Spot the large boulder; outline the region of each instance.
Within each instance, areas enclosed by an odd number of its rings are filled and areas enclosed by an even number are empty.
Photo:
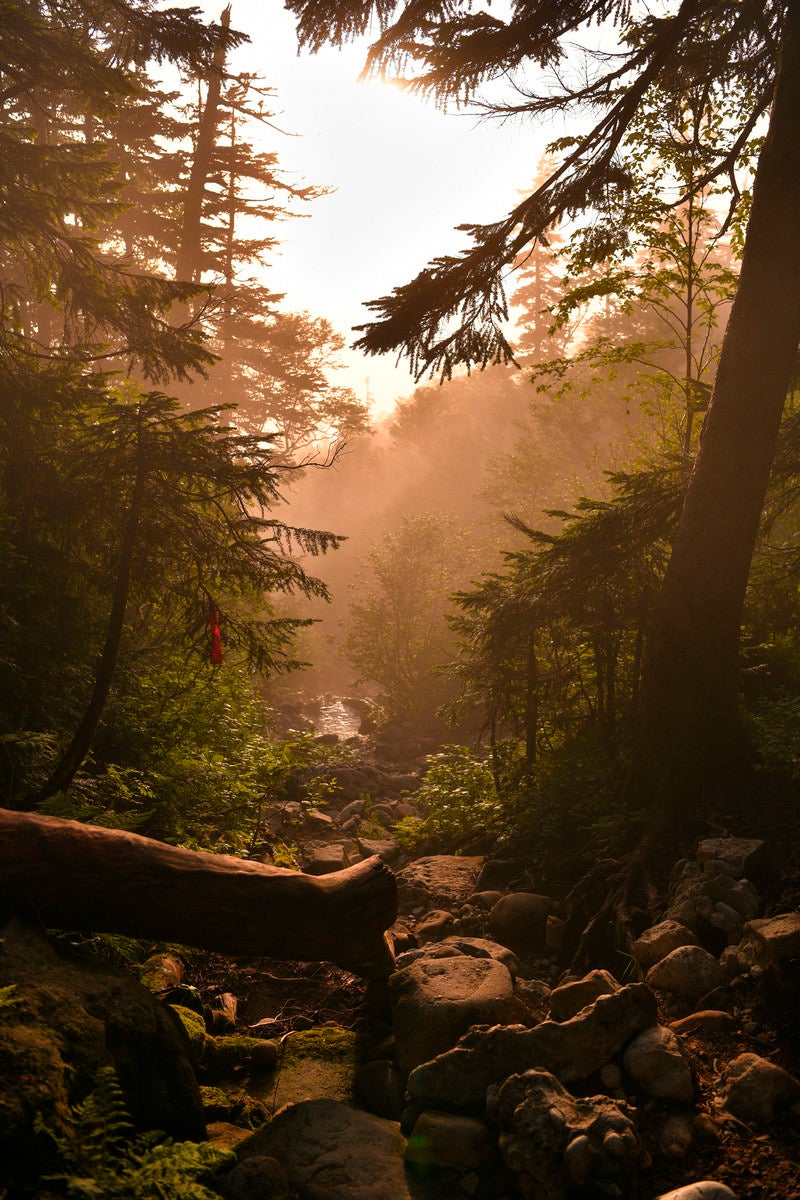
[[[189,1041],[177,1016],[136,980],[97,961],[65,959],[39,933],[14,919],[3,927],[0,943],[0,987],[8,990],[0,1014],[0,1077],[5,1081],[0,1093],[0,1161],[10,1180],[46,1169],[49,1144],[32,1132],[37,1112],[56,1134],[64,1131],[70,1106],[82,1101],[92,1088],[98,1068],[113,1066],[123,1091],[125,1104],[137,1128],[160,1129],[180,1140],[205,1138],[201,1097],[190,1060]]]
[[[531,1200],[575,1194],[573,1190],[606,1185],[619,1195],[618,1184],[626,1182],[645,1157],[628,1105],[600,1096],[579,1099],[572,1096],[554,1076],[546,1071],[534,1069],[507,1079],[489,1104],[488,1113],[501,1127],[499,1145],[507,1165],[517,1174],[523,1196]]]
[[[546,1069],[564,1082],[583,1079],[600,1068],[637,1033],[657,1023],[657,1008],[654,994],[644,984],[630,984],[614,994],[602,996],[591,1006],[564,1023],[546,1020],[532,1028],[516,1025],[473,1030],[462,1037],[457,1046],[411,1071],[407,1088],[412,1099],[425,1104],[467,1107],[483,1104],[488,1086],[535,1067]]]
[[[456,953],[453,957],[419,959],[392,975],[389,980],[397,1061],[404,1074],[451,1048],[472,1025],[493,1024],[511,1019],[517,1010],[511,975],[504,965],[492,958],[479,958]]]
[[[316,1099],[289,1105],[278,1112],[273,1120],[237,1147],[237,1154],[242,1163],[254,1157],[275,1158],[285,1167],[291,1187],[306,1200],[411,1200],[403,1160],[406,1142],[397,1123],[371,1115],[334,1100]]]
[[[397,880],[401,912],[407,913],[417,908],[424,910],[435,908],[449,910],[457,908],[468,899],[475,889],[475,884],[484,861],[482,857],[447,855],[434,855],[415,860],[398,873]]]

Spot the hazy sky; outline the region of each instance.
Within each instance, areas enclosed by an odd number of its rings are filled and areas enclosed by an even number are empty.
[[[267,282],[286,294],[288,306],[328,318],[352,342],[351,328],[369,318],[361,302],[388,294],[394,286],[409,281],[434,255],[460,250],[466,243],[465,234],[453,232],[456,224],[489,220],[505,214],[533,178],[548,133],[523,126],[488,123],[460,113],[445,114],[388,84],[357,82],[364,55],[364,45],[298,56],[293,19],[278,0],[232,0],[232,25],[250,35],[252,43],[239,51],[233,65],[258,72],[276,92],[276,123],[296,137],[273,135],[268,146],[278,152],[282,165],[308,182],[337,188],[336,193],[313,202],[307,219],[287,222],[279,231],[283,247]],[[377,409],[390,407],[392,399],[411,392],[414,383],[406,368],[384,358],[368,358],[350,352],[347,371],[340,377],[363,398],[368,382]],[[218,19],[223,0],[216,5],[204,4],[204,12]]]

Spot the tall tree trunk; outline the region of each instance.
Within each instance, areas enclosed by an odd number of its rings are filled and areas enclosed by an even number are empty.
[[[182,229],[176,260],[176,280],[198,283],[202,270],[202,254],[201,224],[204,193],[216,140],[222,82],[226,56],[224,39],[217,48],[207,79],[206,97],[200,117],[189,182],[184,203]],[[221,28],[226,31],[230,28],[231,8],[229,4],[221,15]]]
[[[134,553],[143,503],[147,471],[145,446],[140,424],[138,438],[135,476],[122,536],[111,608],[103,647],[97,667],[93,689],[82,719],[71,741],[46,783],[23,807],[34,808],[44,800],[68,788],[88,753],[107,700],[117,662],[126,613]]]
[[[632,786],[638,799],[655,806],[663,822],[682,819],[724,793],[734,775],[725,771],[736,756],[740,626],[748,577],[784,405],[800,343],[800,3],[786,5],[786,22],[768,134],[758,161],[739,285],[722,348],[717,377],[657,611],[643,687],[643,715]]]

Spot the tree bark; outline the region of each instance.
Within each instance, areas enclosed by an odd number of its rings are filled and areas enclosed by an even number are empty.
[[[397,918],[396,878],[377,856],[345,870],[319,877],[226,856],[186,850],[130,833],[85,825],[78,822],[0,809],[0,905],[13,911],[32,910],[45,927],[112,933],[179,943],[235,955],[261,956],[304,961],[332,961],[366,976],[386,974],[392,963],[383,934]]]
[[[683,818],[717,798],[731,784],[732,772],[725,770],[737,757],[737,715],[740,630],[745,593],[785,400],[794,370],[800,334],[800,4],[789,4],[768,133],[758,161],[739,284],[722,348],[717,377],[662,592],[645,669],[642,722],[634,772],[636,798],[656,807],[665,819]]]
[[[140,518],[144,501],[147,472],[146,456],[140,412],[134,483],[123,529],[111,608],[103,647],[98,664],[91,695],[83,716],[70,743],[45,784],[28,802],[28,808],[34,808],[51,796],[68,789],[89,751],[110,691],[121,644],[130,589],[130,583]]]
[[[199,119],[198,132],[184,204],[182,227],[176,259],[176,279],[180,281],[198,282],[202,271],[202,212],[206,181],[210,172],[219,116],[219,107],[226,56],[226,48],[223,40],[216,50],[208,76],[205,102]],[[226,31],[230,28],[231,6],[227,5],[221,16],[221,28]]]

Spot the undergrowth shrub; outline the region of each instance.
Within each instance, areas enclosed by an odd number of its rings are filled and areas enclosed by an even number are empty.
[[[156,1131],[136,1135],[124,1103],[123,1094],[113,1068],[103,1067],[96,1074],[96,1086],[84,1102],[71,1109],[70,1133],[64,1135],[54,1134],[39,1116],[36,1122],[37,1132],[45,1133],[54,1143],[59,1157],[60,1170],[47,1178],[47,1182],[61,1184],[68,1197],[78,1200],[177,1200],[219,1200],[218,1194],[201,1182],[222,1166],[235,1160],[232,1153],[205,1143],[184,1142],[176,1143]]]

